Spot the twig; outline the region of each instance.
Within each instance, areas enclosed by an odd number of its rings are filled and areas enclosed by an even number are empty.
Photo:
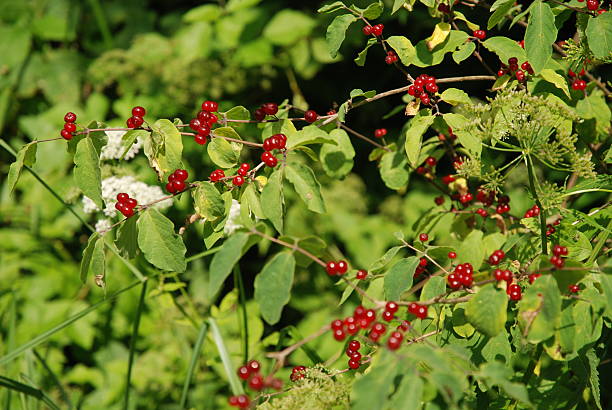
[[[326,267],[326,263],[311,253],[301,248],[295,244],[291,244],[287,242],[278,239],[259,231],[253,228],[249,231],[253,234],[259,235],[263,238],[301,253],[321,266],[325,268]]]
[[[339,126],[348,132],[363,140],[364,140],[375,146],[384,150],[388,152],[392,152],[392,150],[380,144],[375,141],[356,131],[342,123],[339,123]]]
[[[308,336],[292,345],[287,347],[279,352],[272,352],[267,354],[266,356],[273,359],[277,360],[274,372],[283,367],[287,356],[302,346],[311,341],[323,335],[330,329],[330,325],[325,325],[316,332]]]

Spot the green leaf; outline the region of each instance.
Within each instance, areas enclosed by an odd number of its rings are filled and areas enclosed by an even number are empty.
[[[377,94],[375,90],[365,91],[361,89],[352,89],[350,93],[350,99],[352,100],[358,97],[370,98]]]
[[[284,200],[282,178],[283,178],[281,169],[273,172],[263,189],[261,195],[261,203],[263,211],[266,216],[272,223],[277,231],[282,234],[283,230],[283,214]]]
[[[228,237],[223,244],[220,250],[215,253],[211,262],[209,272],[210,272],[208,293],[210,298],[214,297],[232,271],[233,267],[239,260],[243,253],[243,249],[247,243],[249,235],[243,232],[238,232]]]
[[[123,159],[127,153],[139,137],[144,141],[149,135],[149,131],[136,129],[134,129],[127,132],[122,136],[122,140],[121,144],[122,148],[122,152],[121,159]]]
[[[458,258],[464,263],[472,263],[474,270],[478,270],[481,266],[484,258],[485,257],[483,243],[483,232],[478,230],[474,230],[463,240],[457,250]]]
[[[236,106],[225,112],[225,116],[227,119],[236,120],[250,120],[250,112],[245,107],[241,106]],[[235,124],[239,126],[240,123]]]
[[[222,9],[218,5],[214,4],[205,4],[200,6],[192,8],[183,15],[183,21],[188,23],[201,22],[211,22],[216,20],[222,13]]]
[[[94,247],[91,257],[91,262],[89,266],[89,273],[94,276],[101,275],[101,277],[105,277],[105,267],[106,269],[105,260],[105,244],[103,238],[96,241]]]
[[[369,38],[367,43],[365,47],[358,55],[354,60],[357,65],[363,67],[365,64],[368,50],[372,45],[377,44],[377,39],[375,38]]]
[[[22,395],[30,396],[37,399],[41,402],[45,404],[45,406],[52,410],[59,410],[60,408],[44,391],[33,386],[28,385],[15,380],[4,376],[0,376],[0,386],[1,386],[7,389],[15,391]],[[14,404],[16,406],[17,400],[15,397]],[[6,400],[5,403],[10,403],[10,400]],[[34,407],[39,407],[35,405]]]
[[[83,283],[86,283],[87,275],[90,269],[92,257],[96,244],[100,238],[99,234],[96,232],[89,237],[87,245],[83,252],[83,254],[80,266],[80,278]]]
[[[525,50],[527,58],[535,73],[538,75],[548,62],[552,55],[552,45],[555,41],[557,36],[557,29],[555,23],[555,17],[549,5],[539,0],[537,0],[532,4],[529,19],[525,34]]]
[[[393,6],[392,9],[391,14],[395,14],[399,9],[403,7],[406,2],[406,0],[394,0]]]
[[[328,144],[323,144],[319,154],[322,166],[328,176],[335,178],[341,178],[347,175],[353,167],[353,159],[355,155],[355,151],[348,135],[343,129],[334,129],[328,134],[336,143],[336,145]]]
[[[512,370],[498,362],[490,362],[482,364],[476,377],[483,380],[488,386],[497,386],[502,390],[510,397],[523,403],[531,406],[526,386],[522,384],[509,381],[514,377]]]
[[[374,273],[380,270],[386,266],[396,255],[404,246],[396,246],[391,248],[380,258],[370,265],[369,270],[370,273]]]
[[[241,204],[247,203],[248,209],[254,214],[256,218],[261,219],[266,219],[265,215],[261,206],[260,199],[258,194],[255,189],[253,184],[248,184],[246,188],[245,188],[241,197]]]
[[[452,57],[454,61],[458,64],[465,60],[472,55],[476,48],[475,42],[466,42],[459,46],[457,50],[453,52]]]
[[[521,62],[527,59],[524,49],[518,45],[516,41],[506,37],[496,36],[498,37],[492,37],[482,42],[482,45],[490,51],[498,55],[501,61],[506,64],[509,58],[516,57]]]
[[[326,209],[324,201],[321,195],[321,187],[312,169],[306,165],[300,163],[294,162],[288,164],[285,168],[286,177],[293,185],[296,191],[311,211],[319,213],[325,213]]]
[[[589,17],[585,32],[589,46],[595,57],[602,60],[610,57],[612,50],[612,14],[605,12],[595,17]]]
[[[468,39],[468,34],[462,31],[455,30],[451,30],[450,33],[444,42],[430,51],[427,46],[427,41],[423,40],[416,44],[415,49],[415,55],[413,64],[419,67],[427,67],[439,64],[442,62],[446,53],[453,52]]]
[[[381,177],[386,186],[391,189],[400,189],[405,187],[408,183],[410,174],[407,168],[407,164],[408,164],[406,156],[401,152],[396,150],[391,152],[384,152],[380,161],[380,171]]]
[[[561,295],[555,279],[552,275],[543,275],[527,288],[518,305],[519,311],[518,316],[521,329],[529,342],[534,343],[538,343],[543,341],[554,335],[559,323],[561,310]]]
[[[210,182],[204,181],[198,183],[198,186],[192,190],[192,196],[194,200],[194,207],[197,213],[210,221],[213,221],[225,215],[225,203],[216,187]]]
[[[494,337],[503,330],[507,319],[507,309],[508,297],[504,291],[498,290],[491,284],[487,284],[480,289],[466,304],[465,312],[468,320],[478,331],[490,337]]]
[[[260,311],[263,318],[268,324],[273,325],[277,323],[280,319],[283,307],[289,302],[291,294],[291,289],[293,282],[295,266],[295,260],[293,254],[289,252],[283,252],[276,255],[268,261],[262,270],[256,277],[254,283],[254,297],[260,307]]]
[[[335,140],[329,136],[329,134],[315,125],[309,125],[296,132],[291,133],[287,137],[287,141],[286,145],[287,149],[290,149],[304,145],[328,143],[336,145]]]
[[[425,132],[430,127],[435,117],[431,115],[426,115],[424,116],[416,117],[411,120],[410,125],[406,132],[405,148],[409,162],[413,167],[417,167],[419,164],[419,160],[422,142],[422,137]]]
[[[416,56],[416,50],[409,39],[403,36],[390,36],[386,41],[390,47],[394,50],[404,65],[408,66],[412,64]]]
[[[370,19],[371,20],[379,18],[383,11],[383,5],[380,0],[369,4],[365,9],[361,11],[361,13],[366,19]],[[354,5],[352,7],[356,8]]]
[[[489,30],[499,23],[499,22],[503,20],[510,10],[514,5],[514,0],[496,0],[492,5],[490,9],[493,13],[490,17],[487,24],[487,29]]]
[[[90,138],[84,138],[78,143],[74,159],[75,168],[73,172],[76,185],[80,188],[84,195],[90,198],[101,210],[105,207],[102,198],[101,177],[101,173],[99,163],[99,154],[96,150]]]
[[[543,79],[552,84],[556,87],[560,89],[565,93],[567,97],[570,97],[570,94],[566,79],[555,71],[551,69],[543,69],[539,74]]]
[[[9,169],[7,182],[9,193],[13,191],[16,185],[21,174],[22,170],[24,166],[33,166],[36,160],[37,144],[36,142],[31,142],[22,147],[17,154],[15,161],[11,164]]]
[[[352,387],[351,400],[351,410],[382,410],[385,406],[388,394],[390,393],[393,386],[393,381],[398,371],[397,358],[384,348],[381,353],[374,356],[368,372],[357,377]]]
[[[351,24],[358,19],[352,14],[344,14],[336,16],[327,29],[326,34],[326,40],[329,53],[332,58],[336,58],[341,45],[345,38],[346,31]]]
[[[410,372],[404,374],[399,385],[391,398],[388,409],[419,410],[421,407],[422,398],[424,389],[424,384],[415,369]]]
[[[216,322],[213,318],[209,318],[208,322],[210,326],[212,338],[214,341],[225,370],[233,395],[239,395],[244,393],[244,391],[241,383],[237,376],[235,369],[235,365],[233,364],[220,329]]]
[[[118,227],[117,234],[117,239],[115,240],[115,244],[120,251],[127,257],[131,259],[135,257],[138,251],[137,232],[137,224],[138,216],[136,215],[129,218]]]
[[[182,159],[182,151],[183,149],[182,138],[179,131],[173,123],[167,119],[159,119],[151,127],[152,131],[151,136],[151,141],[162,141],[154,157],[155,161],[151,164],[161,177],[161,180],[166,181],[168,176],[178,169],[183,168]],[[151,163],[151,158],[148,159]]]
[[[278,45],[291,45],[301,38],[307,36],[316,25],[316,21],[306,14],[292,9],[284,9],[277,13],[268,23],[264,29],[263,36],[272,43]]]
[[[242,149],[242,144],[234,142],[230,142],[222,138],[212,138],[208,145],[207,150],[208,154],[213,162],[218,166],[222,168],[230,168],[234,166],[239,162],[241,149]],[[236,139],[240,139],[240,137],[232,127],[222,127],[214,130],[214,136],[221,136]]]
[[[142,213],[137,222],[138,234],[138,244],[144,255],[145,259],[158,268],[164,270],[179,272],[184,272],[186,268],[186,264],[185,257],[186,249],[181,236],[177,235],[174,230],[174,224],[157,210],[153,208],[149,208]]]
[[[391,267],[384,277],[384,286],[385,296],[387,300],[400,300],[400,297],[403,292],[411,287],[413,282],[414,273],[419,263],[419,258],[412,256],[401,260],[400,260]]]
[[[460,104],[466,104],[471,105],[472,103],[467,93],[462,90],[454,88],[449,88],[440,93],[440,98],[444,101],[454,106]]]
[[[316,11],[319,13],[330,13],[338,10],[343,8],[345,4],[341,1],[336,1],[332,3],[321,7]]]

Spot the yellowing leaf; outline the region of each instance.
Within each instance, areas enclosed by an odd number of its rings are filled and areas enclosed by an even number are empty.
[[[426,45],[431,52],[434,48],[438,45],[444,42],[450,33],[451,27],[449,23],[438,23],[435,27],[434,31],[430,37],[426,41]]]

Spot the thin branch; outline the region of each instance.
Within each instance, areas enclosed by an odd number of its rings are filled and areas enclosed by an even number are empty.
[[[250,230],[251,233],[262,237],[263,238],[301,253],[321,266],[325,268],[326,267],[326,263],[311,253],[301,248],[295,244],[291,244],[287,242],[278,239],[259,231],[254,228]]]
[[[342,123],[339,123],[340,127],[359,138],[366,141],[371,144],[375,146],[388,152],[392,152],[392,150],[380,144],[375,141],[356,131]]]
[[[311,341],[321,336],[331,329],[330,325],[325,325],[316,332],[310,335],[290,346],[278,352],[272,352],[267,354],[266,356],[273,359],[277,360],[274,372],[283,367],[287,356],[302,346]]]

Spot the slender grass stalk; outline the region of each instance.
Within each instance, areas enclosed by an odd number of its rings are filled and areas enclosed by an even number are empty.
[[[145,302],[145,298],[147,286],[148,281],[144,281],[142,285],[139,301],[133,326],[132,337],[131,337],[129,354],[128,365],[127,377],[126,382],[126,390],[124,398],[124,410],[127,410],[129,405],[129,398],[131,386],[131,377],[135,351],[136,342],[138,337],[138,333],[140,321],[144,308]]]
[[[186,257],[186,262],[188,263],[201,258],[215,253],[221,249],[221,246],[217,246],[208,250],[198,253],[187,258]]]
[[[235,286],[238,288],[240,309],[241,313],[242,324],[241,331],[243,339],[243,362],[246,363],[249,358],[249,345],[248,347],[249,332],[247,315],[246,302],[246,297],[244,288],[244,284],[242,278],[240,269],[237,263],[234,267],[234,278]]]
[[[213,318],[209,318],[208,322],[210,326],[213,338],[220,356],[229,381],[232,391],[234,395],[239,395],[244,393],[242,385],[238,379],[234,367],[224,342],[223,337],[216,322]]]
[[[208,322],[203,322],[199,330],[195,345],[194,346],[189,366],[183,387],[180,402],[180,408],[186,409],[187,397],[190,385],[198,360],[203,342],[207,332],[208,328]]]
[[[49,375],[52,381],[58,388],[63,401],[67,404],[69,409],[72,409],[73,407],[72,403],[67,393],[63,387],[58,377],[49,366],[44,358],[33,348],[32,351],[37,360],[38,360]]]
[[[33,397],[41,401],[52,410],[60,410],[60,407],[46,394],[42,390],[9,378],[0,375],[0,386],[4,387],[10,390],[18,392],[26,396]]]

